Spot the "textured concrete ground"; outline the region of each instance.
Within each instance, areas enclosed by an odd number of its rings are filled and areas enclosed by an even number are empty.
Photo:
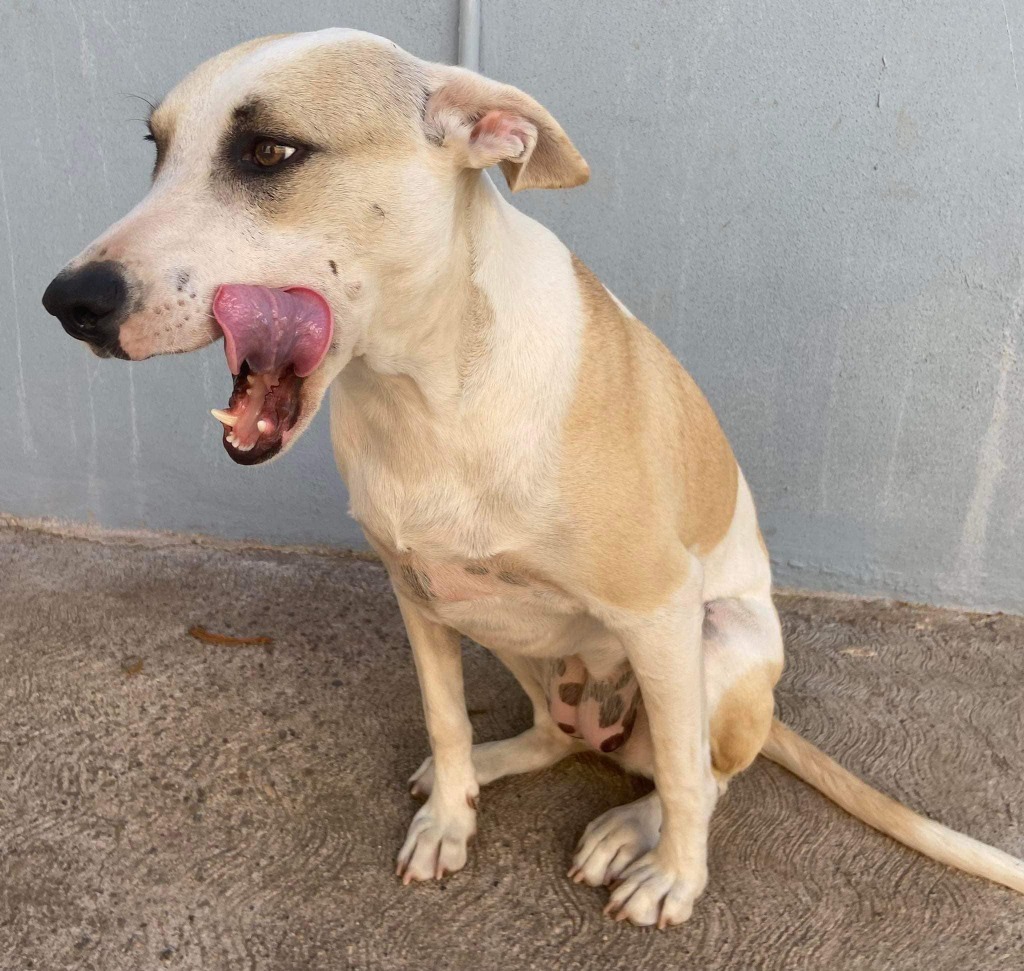
[[[732,786],[712,825],[711,882],[689,925],[662,933],[613,924],[599,916],[606,894],[566,880],[572,846],[588,819],[646,789],[592,757],[573,759],[541,774],[502,781],[484,791],[478,838],[468,869],[438,885],[402,888],[393,875],[393,858],[414,807],[403,782],[426,752],[417,688],[397,610],[379,565],[337,556],[218,549],[172,543],[112,544],[0,529],[0,969],[43,971],[186,968],[333,971],[337,969],[845,969],[1018,969],[1024,965],[1024,898],[922,859],[854,821],[782,770],[761,760]],[[1024,619],[962,614],[876,602],[780,596],[790,656],[778,701],[784,719],[878,786],[943,821],[1024,857]],[[478,739],[505,737],[528,724],[530,710],[509,675],[482,650],[467,650],[468,698]],[[233,646],[202,643],[187,633],[196,623],[216,632],[273,638],[271,644]]]

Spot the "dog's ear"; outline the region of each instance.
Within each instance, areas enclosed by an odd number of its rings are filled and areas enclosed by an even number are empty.
[[[583,184],[589,179],[589,167],[557,122],[539,103],[515,87],[494,81],[465,69],[445,68],[437,75],[436,84],[428,97],[425,116],[428,137],[437,144],[452,152],[456,163],[464,168],[484,169],[498,163],[512,191],[531,188],[567,188]]]

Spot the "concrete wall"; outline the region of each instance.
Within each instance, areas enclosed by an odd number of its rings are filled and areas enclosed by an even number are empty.
[[[573,192],[525,194],[516,201],[556,230],[686,363],[715,404],[755,492],[780,582],[1024,612],[1024,59],[1024,4],[774,0],[770,3],[484,0],[483,71],[528,89],[561,120],[593,167],[592,183]],[[0,511],[295,542],[355,543],[330,453],[325,414],[283,463],[262,470],[240,470],[223,455],[207,408],[225,397],[220,347],[198,356],[133,365],[96,361],[44,316],[37,299],[54,270],[145,192],[150,156],[130,93],[158,96],[194,63],[246,36],[334,23],[374,29],[427,58],[454,58],[457,0],[206,4],[100,1],[62,6],[18,0],[0,9],[0,363]]]

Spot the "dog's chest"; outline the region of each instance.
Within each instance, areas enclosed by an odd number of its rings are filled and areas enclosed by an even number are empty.
[[[497,557],[468,559],[425,556],[413,550],[402,552],[385,546],[383,556],[393,580],[404,595],[425,604],[441,605],[470,602],[496,598],[520,600],[529,599],[536,585],[533,579],[522,568],[518,569],[505,558]]]
[[[415,549],[400,550],[373,536],[374,546],[381,555],[396,589],[437,622],[452,627],[490,649],[534,656],[556,655],[563,652],[565,643],[581,611],[581,606],[546,579],[538,575],[526,562],[508,554],[477,557],[427,554]]]
[[[436,605],[498,600],[522,603],[551,588],[527,557],[511,552],[535,547],[539,521],[538,504],[514,483],[503,482],[499,485],[481,476],[476,482],[470,471],[440,458],[422,474],[415,474],[398,460],[386,469],[364,466],[350,469],[350,510],[389,569],[393,581],[403,594],[420,602]]]
[[[551,576],[529,552],[549,545],[551,532],[559,520],[542,436],[531,436],[531,446],[514,447],[501,436],[479,435],[463,422],[440,430],[430,425],[414,435],[407,428],[384,439],[380,430],[359,422],[359,408],[343,408],[344,395],[332,400],[335,447],[350,492],[350,511],[384,562],[397,591],[438,622],[454,628],[492,649],[518,651],[522,645],[555,640],[567,617],[580,613],[580,606],[559,589],[557,576]]]
[[[436,606],[485,600],[528,600],[546,586],[523,564],[508,555],[474,557],[425,553],[415,548],[400,549],[375,536],[374,544],[384,561],[395,585],[403,595],[419,602]]]

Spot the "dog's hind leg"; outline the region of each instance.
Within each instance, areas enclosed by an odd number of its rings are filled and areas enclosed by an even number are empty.
[[[569,755],[586,749],[585,744],[563,732],[552,719],[542,680],[545,662],[495,652],[504,665],[512,672],[530,699],[534,710],[534,725],[517,736],[499,741],[479,743],[472,746],[472,762],[478,785],[483,786],[506,776],[541,770],[554,764]],[[428,757],[409,780],[412,794],[418,797],[428,797],[432,789],[434,775],[432,758]]]

